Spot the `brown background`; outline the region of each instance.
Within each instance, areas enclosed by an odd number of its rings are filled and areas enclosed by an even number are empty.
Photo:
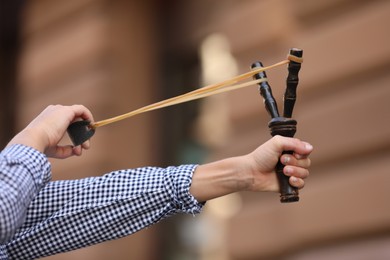
[[[243,193],[212,201],[198,217],[178,216],[129,237],[46,259],[289,259],[390,259],[390,137],[390,32],[390,1],[319,0],[205,1],[68,0],[64,1],[36,0],[18,4],[22,17],[20,29],[20,47],[15,43],[2,64],[2,95],[1,130],[3,141],[20,129],[49,104],[83,104],[90,108],[98,120],[117,115],[165,98],[180,94],[202,85],[199,49],[205,38],[214,33],[222,34],[228,42],[239,73],[246,72],[253,61],[261,60],[266,66],[284,59],[290,47],[303,48],[304,54],[294,118],[298,121],[297,136],[315,145],[310,176],[298,204],[280,205],[277,194],[255,194]],[[82,178],[118,169],[150,165],[168,165],[188,162],[204,162],[247,153],[269,138],[267,123],[269,119],[255,87],[223,94],[219,97],[145,114],[99,129],[92,141],[93,148],[79,158],[53,162],[54,179]],[[266,72],[280,108],[287,70],[281,68]],[[199,119],[208,114],[213,115],[214,123],[203,129]]]

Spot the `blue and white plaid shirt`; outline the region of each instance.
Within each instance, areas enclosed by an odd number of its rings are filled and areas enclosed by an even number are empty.
[[[80,248],[106,241],[126,236],[158,222],[163,219],[177,213],[186,213],[193,214],[200,213],[203,206],[188,192],[196,165],[186,165],[165,168],[149,167],[116,171],[107,174],[100,177],[92,177],[78,180],[50,181],[51,175],[50,165],[45,155],[29,147],[21,145],[14,145],[7,148],[0,153],[0,259],[34,259]]]

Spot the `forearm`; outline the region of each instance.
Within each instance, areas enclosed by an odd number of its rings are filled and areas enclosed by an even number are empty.
[[[14,166],[11,174],[9,174],[9,168],[2,165],[0,181],[0,244],[4,243],[10,239],[16,231],[17,229],[23,222],[28,205],[36,191],[31,179],[28,175],[23,174],[23,168],[19,166]],[[16,173],[20,176],[11,176]],[[18,192],[14,190],[18,188]]]
[[[248,160],[244,155],[239,157],[234,157],[210,163],[198,166],[193,176],[192,184],[190,190],[191,194],[199,201],[206,201],[232,193],[244,190],[248,188],[248,186],[252,180],[250,177],[248,165]]]
[[[195,166],[184,166],[180,167],[156,168],[150,167],[113,172],[103,176],[70,181],[62,181],[52,182],[43,189],[31,205],[28,211],[26,223],[10,243],[6,246],[9,254],[18,259],[28,259],[46,256],[76,249],[129,235],[158,222],[162,219],[177,213],[188,213],[192,214],[199,213],[202,207],[189,193],[192,174]],[[26,244],[34,244],[34,250],[22,250]]]
[[[44,155],[35,150],[25,146],[19,145],[15,145],[2,151],[0,158],[0,203],[0,242],[4,242],[10,239],[17,229],[23,223],[27,209],[30,203],[39,191],[50,179],[50,166]]]

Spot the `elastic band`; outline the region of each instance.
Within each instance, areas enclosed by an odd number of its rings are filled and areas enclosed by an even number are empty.
[[[303,63],[303,58],[299,57],[298,57],[294,55],[289,54],[287,57],[288,60],[293,61],[299,63]]]

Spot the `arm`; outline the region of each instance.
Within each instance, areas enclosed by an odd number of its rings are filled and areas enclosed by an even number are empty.
[[[203,205],[201,202],[231,193],[243,190],[260,191],[277,191],[277,184],[274,172],[274,167],[283,150],[291,150],[296,152],[293,156],[283,155],[281,161],[290,166],[285,168],[285,173],[292,176],[290,180],[295,187],[303,188],[303,179],[307,177],[310,160],[306,158],[312,150],[311,146],[296,139],[275,137],[248,155],[231,158],[200,166],[191,165],[163,168],[148,167],[131,170],[116,171],[101,177],[78,180],[51,182],[42,189],[30,205],[27,213],[27,217],[23,225],[9,243],[5,245],[6,250],[10,256],[18,259],[42,257],[83,247],[128,235],[156,223],[162,219],[180,212],[195,214],[200,212]],[[53,154],[61,158],[78,153],[71,147],[66,148],[57,147],[56,143],[46,142],[46,149],[40,150],[49,154]],[[50,135],[46,133],[42,140],[50,140]],[[31,129],[42,129],[33,125]],[[36,146],[36,150],[43,147]],[[32,142],[31,146],[37,145]]]
[[[293,138],[288,138],[280,136],[276,136],[265,143],[249,154],[242,156],[230,158],[199,166],[193,176],[193,182],[190,191],[198,201],[205,201],[239,191],[272,191],[276,192],[279,190],[278,183],[276,179],[275,168],[276,163],[280,160],[283,164],[288,165],[284,168],[284,172],[287,176],[291,176],[289,180],[291,185],[298,188],[303,188],[304,184],[304,180],[309,174],[310,160],[308,157],[314,148],[309,144]],[[294,151],[294,155],[284,154],[282,157],[282,152],[287,150]]]
[[[277,191],[277,182],[274,172],[274,166],[283,150],[287,149],[296,151],[295,155],[284,155],[281,160],[289,166],[286,171],[291,177],[292,185],[303,188],[303,180],[308,174],[307,168],[311,161],[305,158],[312,150],[311,146],[296,139],[275,137],[248,155],[231,158],[200,166],[190,165],[164,168],[148,167],[129,170],[116,171],[100,177],[88,178],[80,180],[52,182],[44,188],[30,206],[25,224],[11,242],[6,245],[7,251],[14,258],[36,258],[76,249],[129,235],[156,223],[165,218],[178,213],[187,213],[192,214],[199,213],[204,205],[197,201],[204,201],[242,190],[263,191]],[[23,250],[29,244],[34,245],[33,249]]]
[[[45,155],[60,158],[65,158],[74,155],[80,155],[83,148],[88,148],[88,142],[76,148],[69,146],[58,146],[57,144],[61,139],[64,134],[69,123],[78,118],[89,119],[93,119],[91,114],[84,106],[49,106],[23,130],[14,137],[0,155],[0,243],[7,241],[15,232],[18,227],[23,223],[28,205],[40,190],[50,179],[50,166]]]
[[[129,235],[158,222],[163,219],[178,213],[196,214],[201,211],[203,204],[197,202],[189,192],[193,175],[196,165],[182,165],[184,166],[166,168],[150,167],[117,171],[98,177],[87,178],[78,180],[60,181],[51,182],[45,186],[30,205],[25,223],[11,241],[5,247],[11,259],[32,259],[64,252]]]
[[[50,170],[50,166],[45,156],[34,149],[21,145],[14,145],[1,152],[0,157],[0,242],[1,244],[9,240],[16,231],[17,228],[23,223],[28,205],[41,188],[51,179]]]

